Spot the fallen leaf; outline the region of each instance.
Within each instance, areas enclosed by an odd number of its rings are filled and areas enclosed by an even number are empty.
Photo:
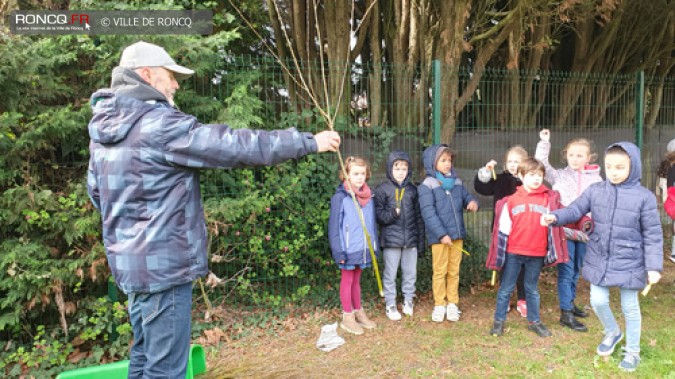
[[[80,349],[76,349],[67,357],[68,362],[75,364],[77,363],[88,356],[88,352],[80,351],[78,350]]]

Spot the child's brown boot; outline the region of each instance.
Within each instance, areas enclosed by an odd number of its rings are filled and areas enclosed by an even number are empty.
[[[363,329],[356,320],[354,312],[349,313],[343,312],[343,319],[340,325],[342,329],[346,330],[348,332],[356,335],[360,335],[364,333]]]
[[[368,329],[372,329],[376,328],[377,324],[368,318],[368,317],[363,309],[359,309],[354,311],[356,321],[360,324],[361,327]]]

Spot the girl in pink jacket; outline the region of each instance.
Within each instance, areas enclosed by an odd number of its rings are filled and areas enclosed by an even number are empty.
[[[598,157],[593,151],[591,142],[584,138],[575,138],[569,141],[562,150],[563,162],[567,162],[567,167],[560,169],[553,168],[549,162],[549,155],[551,146],[550,139],[551,133],[547,128],[540,131],[540,141],[536,146],[535,157],[543,163],[546,169],[545,179],[560,193],[562,206],[567,206],[579,197],[584,190],[594,183],[602,181],[599,165],[591,163]],[[586,252],[586,243],[593,224],[587,217],[586,221],[572,225],[566,225],[564,229],[569,253],[569,262],[557,266],[558,274],[558,295],[561,314],[560,319],[560,324],[573,330],[583,332],[588,330],[585,325],[578,321],[575,317],[588,317],[588,313],[574,304],[577,283]]]

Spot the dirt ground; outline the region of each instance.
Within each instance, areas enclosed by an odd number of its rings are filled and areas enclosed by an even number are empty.
[[[388,321],[384,313],[384,305],[377,301],[376,309],[364,307],[378,324],[377,328],[357,337],[338,329],[338,333],[346,340],[345,344],[328,353],[318,350],[315,345],[320,333],[321,326],[339,320],[339,310],[322,310],[294,315],[282,322],[274,331],[260,330],[244,338],[209,347],[208,372],[203,378],[306,378],[329,377],[333,378],[473,377],[501,377],[505,376],[528,377],[550,376],[557,377],[614,377],[594,370],[599,366],[594,351],[602,335],[602,330],[589,305],[588,282],[580,281],[577,302],[591,312],[591,317],[584,320],[590,329],[588,333],[578,333],[561,327],[558,323],[559,316],[554,271],[548,268],[543,274],[540,283],[542,320],[553,333],[553,338],[542,339],[527,330],[527,322],[512,309],[508,316],[506,335],[500,338],[488,336],[495,305],[496,289],[486,283],[462,295],[460,302],[462,317],[458,323],[443,322],[442,324],[431,322],[432,299],[428,293],[417,299],[414,317],[397,322]],[[674,297],[675,266],[666,259],[663,281],[652,290],[652,296]],[[649,304],[643,304],[643,344],[657,346],[659,337],[649,333]],[[620,313],[614,301],[614,311]]]

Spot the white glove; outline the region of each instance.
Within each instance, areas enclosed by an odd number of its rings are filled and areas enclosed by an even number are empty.
[[[648,283],[651,284],[655,284],[659,282],[661,278],[661,274],[657,271],[648,271]]]
[[[492,175],[491,171],[490,171],[484,167],[482,167],[477,171],[477,176],[480,182],[484,183],[488,183],[492,179]]]

